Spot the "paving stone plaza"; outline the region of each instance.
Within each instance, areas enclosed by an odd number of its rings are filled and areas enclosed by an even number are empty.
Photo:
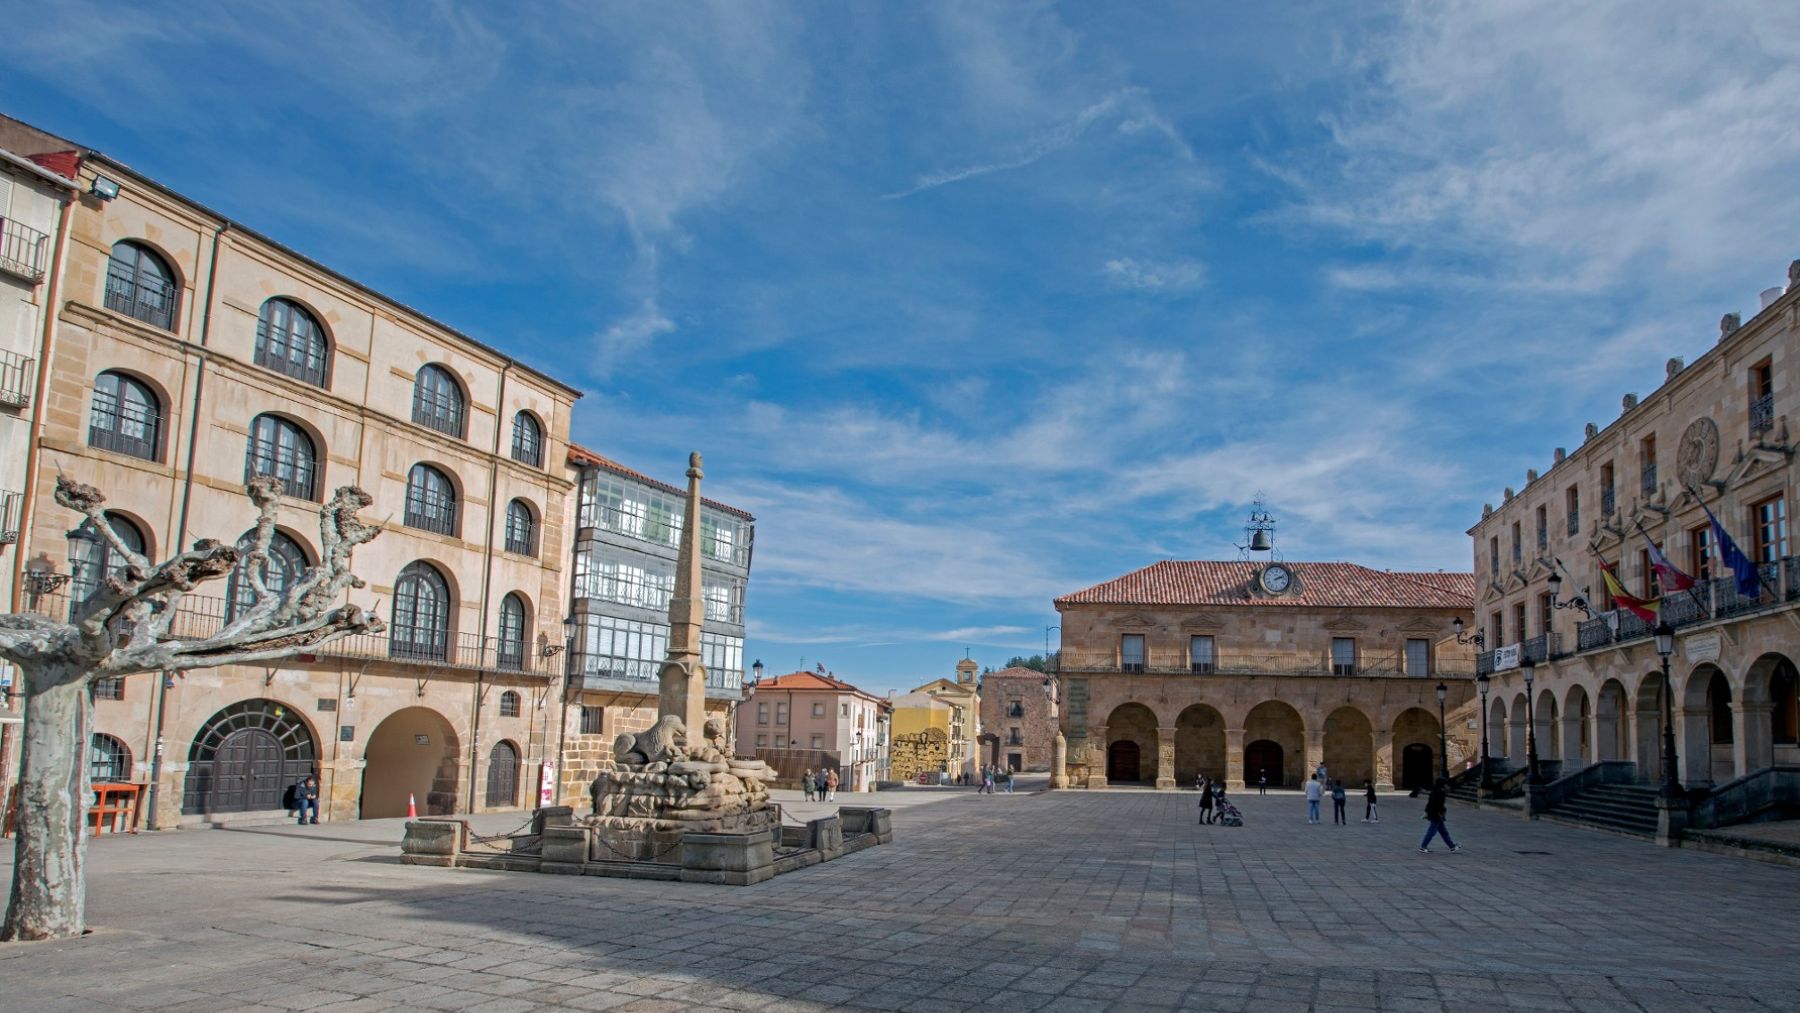
[[[396,863],[399,820],[99,839],[90,850],[90,936],[80,941],[0,946],[0,1007],[17,1010],[317,1010],[1035,1009],[1699,1011],[1797,1008],[1791,973],[1800,948],[1800,870],[1675,849],[1493,811],[1452,808],[1449,823],[1464,852],[1417,854],[1422,800],[1387,797],[1380,825],[1308,826],[1297,794],[1241,797],[1245,828],[1196,827],[1194,794],[1127,790],[980,796],[964,792],[905,791],[880,796],[895,805],[895,843],[746,888],[406,867]],[[505,831],[501,817],[480,817],[479,830]],[[788,802],[800,817],[824,807]]]

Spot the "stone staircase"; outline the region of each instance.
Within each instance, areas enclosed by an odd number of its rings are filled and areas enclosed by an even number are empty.
[[[1596,784],[1547,810],[1544,818],[1637,837],[1654,838],[1658,827],[1657,799],[1659,790],[1653,786],[1630,784]]]

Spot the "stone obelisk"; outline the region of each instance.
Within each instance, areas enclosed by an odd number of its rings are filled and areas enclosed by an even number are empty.
[[[704,702],[707,679],[701,656],[701,637],[705,611],[701,574],[700,538],[702,458],[698,451],[690,454],[685,501],[685,514],[678,556],[675,586],[669,608],[670,631],[666,658],[659,674],[659,717],[673,715],[681,719],[690,743],[700,742],[705,720]]]

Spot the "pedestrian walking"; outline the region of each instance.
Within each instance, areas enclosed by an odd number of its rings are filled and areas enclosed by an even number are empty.
[[[986,767],[983,773],[982,791],[990,795],[994,794],[994,780],[995,776],[992,767]]]
[[[1200,823],[1206,825],[1213,824],[1215,813],[1215,796],[1212,784],[1209,779],[1201,778],[1201,796],[1199,804],[1200,812]]]
[[[1424,817],[1428,822],[1428,829],[1419,847],[1420,853],[1429,853],[1429,844],[1434,836],[1441,836],[1451,852],[1457,852],[1461,849],[1454,843],[1445,826],[1447,779],[1440,777],[1433,784],[1427,799]]]
[[[1347,825],[1346,810],[1346,792],[1341,780],[1331,782],[1331,795],[1334,817],[1334,825]]]
[[[1308,824],[1315,825],[1320,823],[1320,807],[1323,791],[1323,787],[1318,774],[1314,772],[1306,786],[1306,797],[1308,808]]]
[[[814,788],[817,801],[827,801],[828,778],[826,768],[821,768],[814,776]]]
[[[320,822],[318,816],[319,782],[315,775],[309,774],[294,786],[294,802],[298,817],[296,825],[316,825]],[[310,821],[307,817],[310,811]]]
[[[833,768],[828,771],[826,788],[827,794],[827,801],[835,801],[835,793],[841,782],[841,778],[837,769]]]
[[[1315,772],[1322,786],[1328,789],[1330,784],[1325,763],[1321,761],[1317,766]]]
[[[1015,773],[1009,767],[1004,774],[1005,789],[1009,794],[1014,793],[1014,785]]]
[[[1260,769],[1258,779],[1259,795],[1266,796],[1267,784],[1267,778],[1266,769]]]
[[[1379,823],[1378,810],[1378,796],[1371,780],[1365,780],[1365,799],[1366,809],[1363,823]]]
[[[804,795],[804,800],[809,802],[814,800],[815,792],[815,776],[813,771],[808,767],[804,772],[802,779],[801,778]]]

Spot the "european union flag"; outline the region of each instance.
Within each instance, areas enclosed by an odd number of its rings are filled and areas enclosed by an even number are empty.
[[[1714,514],[1702,504],[1703,508],[1707,514],[1718,549],[1720,562],[1734,573],[1737,592],[1741,597],[1756,598],[1760,589],[1760,576],[1756,564],[1740,550]]]

